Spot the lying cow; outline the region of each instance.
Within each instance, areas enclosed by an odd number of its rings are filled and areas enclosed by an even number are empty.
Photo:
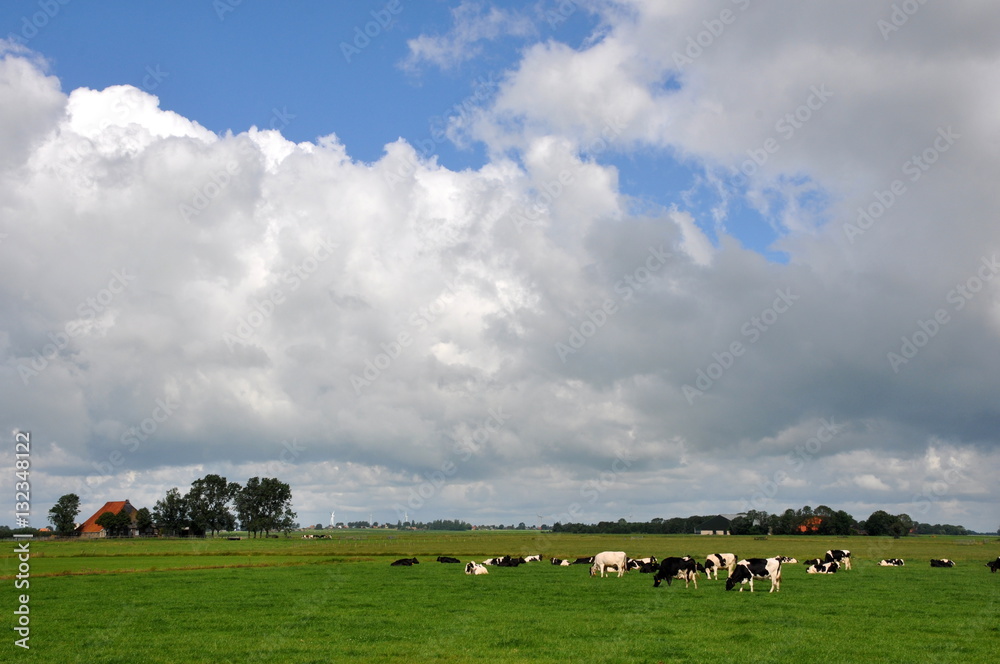
[[[594,564],[594,556],[588,557],[578,558],[570,564]]]
[[[697,590],[697,564],[691,557],[669,557],[661,560],[659,570],[654,577],[654,587],[659,587],[660,583],[665,579],[669,587],[675,578],[684,580],[686,589],[692,580]]]
[[[604,551],[594,556],[592,566],[590,570],[590,576],[594,577],[599,571],[602,578],[605,576],[605,572],[610,568],[614,568],[617,570],[619,579],[627,570],[627,555],[623,552]]]
[[[437,562],[442,563],[460,563],[459,559],[452,557],[444,556],[440,556],[437,558]]]
[[[821,564],[825,561],[823,559],[815,558],[814,559],[810,559],[803,561],[803,564],[809,566],[818,565],[816,564]]]
[[[551,564],[561,566],[569,566],[573,564],[571,561],[554,557],[550,559]]]
[[[735,567],[738,558],[733,553],[719,553],[717,554],[709,554],[706,558],[704,565],[704,569],[707,578],[718,580],[718,572],[721,567],[727,570],[727,575],[731,575]]]
[[[879,562],[879,566],[895,566],[900,567],[905,565],[904,560],[902,559],[892,558],[894,559],[884,559]]]
[[[851,554],[849,550],[827,550],[825,557],[824,562],[837,562],[846,570],[851,570]]]
[[[985,564],[990,568],[992,574],[1000,569],[1000,556],[998,556],[996,560]]]
[[[415,558],[405,558],[394,561],[389,565],[394,566],[411,566],[420,562]]]
[[[739,583],[741,593],[743,589],[742,584],[750,583],[750,592],[753,592],[753,579],[758,578],[769,578],[771,582],[770,592],[776,592],[780,590],[781,572],[781,563],[775,558],[752,558],[738,561],[734,571],[726,580],[726,591],[732,590]]]
[[[486,575],[489,573],[487,568],[483,565],[471,561],[465,565],[465,574],[470,575]]]
[[[832,574],[838,572],[840,565],[836,562],[824,562],[807,568],[807,573],[814,574]]]
[[[778,556],[777,560],[783,564],[796,564],[799,562],[794,557]]]
[[[951,560],[947,559],[930,559],[930,567],[955,567],[955,562]]]
[[[524,562],[540,562],[542,559],[542,555],[538,554],[531,555],[524,557]]]
[[[505,556],[495,565],[502,567],[516,567],[521,564],[525,564],[526,560],[522,557],[513,558],[509,556]]]

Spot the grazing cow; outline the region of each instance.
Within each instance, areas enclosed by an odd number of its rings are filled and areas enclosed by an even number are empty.
[[[619,551],[615,552],[609,551],[605,551],[594,556],[592,566],[590,570],[590,576],[594,577],[599,571],[602,578],[604,577],[607,570],[613,567],[617,569],[619,579],[627,570],[627,555],[623,552]]]
[[[992,574],[1000,569],[1000,556],[998,556],[996,560],[985,564],[990,568]]]
[[[411,566],[420,562],[415,558],[405,558],[394,561],[389,565],[394,566]]]
[[[794,557],[778,556],[777,559],[783,564],[796,564],[799,562]]]
[[[659,587],[660,583],[665,579],[669,587],[675,577],[685,581],[686,589],[692,580],[697,590],[697,564],[691,557],[667,557],[660,562],[659,569],[654,577],[654,587]]]
[[[825,555],[825,558],[823,562],[837,562],[846,570],[852,569],[851,562],[851,553],[847,550],[828,550]]]
[[[538,554],[534,555],[530,555],[524,558],[525,563],[526,562],[540,562],[542,559],[542,555]]]
[[[809,566],[818,565],[816,564],[821,564],[825,561],[823,559],[815,558],[814,559],[810,559],[803,561],[803,564]]]
[[[720,553],[718,554],[709,554],[704,565],[704,570],[708,579],[718,579],[718,569],[725,568],[728,574],[732,574],[738,558],[732,553]]]
[[[838,572],[840,565],[836,562],[824,562],[807,568],[807,573],[814,574],[832,574]]]
[[[452,557],[442,556],[437,557],[437,562],[442,563],[460,563],[459,559]]]
[[[465,574],[470,575],[488,575],[488,569],[484,565],[473,562],[466,563]]]
[[[951,567],[955,566],[955,562],[951,560],[947,559],[930,559],[930,567]]]
[[[781,571],[781,563],[775,558],[752,558],[738,561],[734,571],[726,580],[726,591],[732,590],[739,583],[741,593],[743,589],[742,585],[749,582],[751,592],[753,592],[753,579],[758,578],[771,578],[771,584],[770,592],[780,591]]]
[[[884,559],[879,562],[879,566],[904,566],[904,559],[898,559],[894,558],[892,559]]]

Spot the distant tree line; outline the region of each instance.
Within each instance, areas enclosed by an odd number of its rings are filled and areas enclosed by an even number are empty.
[[[766,511],[752,510],[731,520],[730,533],[736,535],[813,535],[834,536],[861,535],[901,537],[913,534],[938,534],[959,535],[976,534],[961,526],[920,524],[906,514],[892,515],[882,510],[874,511],[867,520],[859,521],[847,512],[821,505],[815,508],[805,506],[797,510],[789,509],[780,514],[770,514]],[[696,534],[698,526],[717,515],[693,515],[685,518],[655,518],[647,522],[630,522],[625,519],[614,521],[602,521],[596,524],[570,523],[555,523],[552,527],[553,532],[596,534]]]
[[[399,529],[410,528],[420,530],[466,531],[470,530],[474,527],[465,521],[457,520],[444,520],[439,519],[428,522],[405,521],[407,522],[397,521],[396,528]]]

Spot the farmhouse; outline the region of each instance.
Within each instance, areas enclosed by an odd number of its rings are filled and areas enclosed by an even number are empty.
[[[110,512],[116,515],[124,510],[131,516],[132,525],[129,530],[128,537],[134,537],[138,535],[138,530],[136,526],[136,516],[138,511],[127,499],[123,501],[112,501],[108,502],[94,513],[91,517],[77,527],[75,531],[78,536],[85,538],[98,538],[107,536],[105,529],[101,526],[96,524],[96,522],[104,512]]]
[[[696,533],[703,535],[730,535],[731,521],[742,514],[731,514],[723,515],[719,514],[701,524],[696,529]]]

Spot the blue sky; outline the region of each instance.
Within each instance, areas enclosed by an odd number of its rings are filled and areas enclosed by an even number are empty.
[[[100,2],[33,0],[0,4],[0,80],[0,404],[0,425],[37,435],[37,500],[51,504],[70,486],[84,497],[84,510],[124,496],[143,506],[211,471],[238,481],[260,474],[290,481],[302,523],[325,522],[332,508],[344,519],[460,518],[479,523],[670,517],[825,504],[863,518],[877,508],[923,521],[995,531],[1000,445],[996,436],[1000,302],[997,170],[1000,6],[986,0],[924,5],[897,30],[885,31],[893,3],[799,3],[791,7],[740,0],[596,0],[369,2]],[[913,178],[914,157],[929,164]]]
[[[285,2],[280,7],[252,2],[136,3],[65,4],[51,19],[43,19],[38,1],[7,2],[0,10],[0,21],[8,35],[20,36],[30,47],[45,56],[66,90],[128,84],[157,95],[162,109],[172,110],[217,133],[244,131],[251,126],[279,128],[287,139],[298,142],[336,133],[354,159],[371,163],[382,156],[384,145],[401,137],[414,144],[431,137],[436,118],[453,114],[483,86],[497,84],[517,65],[520,52],[530,44],[553,40],[578,48],[600,32],[601,18],[576,3],[556,3],[494,2],[472,3],[467,15],[485,16],[493,7],[527,16],[531,27],[523,33],[476,40],[467,47],[478,55],[445,68],[425,62],[407,67],[408,41],[423,34],[444,35],[455,26],[457,2]],[[597,159],[620,169],[622,193],[635,197],[637,209],[678,206],[690,212],[712,241],[717,241],[712,209],[720,200],[713,188],[699,186],[702,164],[662,149],[621,150],[616,148],[599,154]],[[731,201],[726,229],[747,246],[778,262],[786,260],[786,254],[769,249],[777,230],[756,210],[737,199]],[[482,143],[474,142],[458,147],[449,141],[436,141],[435,154],[441,164],[455,170],[481,167],[487,159]],[[357,31],[366,29],[375,36],[366,43]]]

